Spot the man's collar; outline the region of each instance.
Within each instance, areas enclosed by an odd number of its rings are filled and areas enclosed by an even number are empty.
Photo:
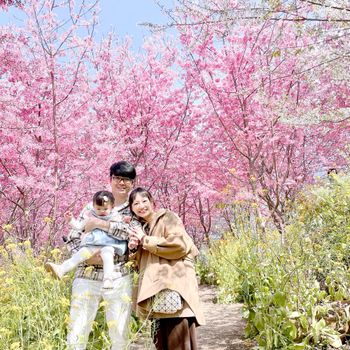
[[[114,207],[117,211],[119,211],[123,209],[124,209],[129,206],[129,204],[128,199],[127,201]]]

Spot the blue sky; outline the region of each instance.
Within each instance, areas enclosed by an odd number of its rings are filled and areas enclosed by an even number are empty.
[[[159,7],[155,4],[154,0],[100,0],[101,13],[100,16],[100,24],[97,30],[97,37],[101,37],[113,29],[121,39],[127,35],[133,37],[133,48],[137,49],[142,45],[143,37],[149,34],[148,29],[138,25],[140,22],[149,22],[159,24],[165,24],[168,20],[162,13]],[[0,11],[0,25],[11,23],[16,23],[18,17],[18,13],[12,7],[8,12]],[[161,1],[169,6],[173,3],[170,0],[165,0]]]
[[[160,24],[164,24],[167,22],[167,18],[162,14],[160,9],[153,0],[101,0],[101,26],[100,30],[104,33],[108,32],[111,26],[119,36],[123,37],[126,35],[132,36],[134,40],[134,47],[139,47],[142,43],[143,36],[148,35],[148,29],[138,25],[138,23],[144,22],[148,22]],[[163,1],[163,3],[171,4],[171,1]]]

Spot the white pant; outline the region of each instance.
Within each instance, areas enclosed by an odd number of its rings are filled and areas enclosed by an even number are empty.
[[[128,338],[128,329],[131,311],[131,299],[132,285],[131,276],[127,275],[119,278],[114,281],[114,288],[110,290],[102,290],[102,282],[88,279],[76,278],[73,283],[70,313],[70,325],[67,337],[67,347],[71,350],[82,350],[86,349],[88,339],[101,299],[105,300],[106,319],[109,331],[109,334],[112,345],[112,350],[124,350],[126,346]]]

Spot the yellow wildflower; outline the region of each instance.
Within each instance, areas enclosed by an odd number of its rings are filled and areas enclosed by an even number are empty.
[[[94,267],[93,266],[89,266],[85,268],[85,272],[86,274],[91,273],[94,269]]]
[[[67,307],[71,304],[70,303],[69,299],[68,299],[64,297],[63,297],[59,299],[59,304],[63,307]]]
[[[111,320],[107,322],[108,329],[112,329],[113,327],[116,328],[118,323],[117,324],[117,320]]]
[[[7,247],[6,245],[7,249],[13,250],[17,248],[17,245],[13,243],[8,244]]]
[[[27,240],[23,242],[23,246],[26,248],[31,248],[31,242],[28,240]]]
[[[93,254],[90,252],[86,251],[83,253],[83,257],[87,259],[89,259]]]
[[[18,350],[22,349],[20,347],[20,342],[15,342],[10,345],[10,350]]]
[[[222,193],[227,194],[231,191],[232,187],[232,186],[231,184],[227,184],[221,191]]]
[[[1,336],[0,337],[6,337],[11,335],[12,331],[6,328],[2,327],[1,329],[0,327],[0,332]]]
[[[12,224],[3,224],[2,227],[3,230],[8,231],[12,230],[13,226]]]
[[[106,338],[106,336],[105,331],[102,330],[99,338],[102,339]]]
[[[44,280],[43,280],[46,285],[48,285],[52,284],[53,280],[52,278],[45,277]]]
[[[54,249],[50,251],[52,252],[50,252],[54,260],[57,261],[58,259],[62,254],[61,250],[57,248]]]
[[[16,305],[12,305],[10,308],[11,311],[15,313],[18,312],[22,311],[21,307],[20,307]]]
[[[64,324],[70,324],[71,320],[70,315],[68,314],[66,314],[64,320]]]
[[[44,217],[43,220],[45,223],[51,224],[53,221],[54,220],[50,217]]]
[[[12,277],[7,278],[5,279],[5,283],[8,285],[13,285],[13,281],[14,282]]]
[[[130,303],[131,301],[131,299],[129,295],[125,294],[124,293],[121,297],[121,300],[126,303]]]
[[[8,252],[2,247],[0,247],[0,254],[3,258],[7,259],[8,257]]]
[[[53,346],[51,345],[50,340],[46,339],[44,339],[40,341],[41,348],[42,348],[46,350],[53,350]]]
[[[229,168],[229,172],[232,174],[235,174],[236,173],[236,169],[235,168],[231,168],[230,170]]]
[[[107,301],[103,300],[104,301],[100,302],[99,307],[104,307],[108,304]]]
[[[126,262],[124,266],[128,268],[133,266],[133,261],[130,261]]]

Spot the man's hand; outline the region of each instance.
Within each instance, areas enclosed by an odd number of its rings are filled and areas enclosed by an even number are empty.
[[[85,232],[90,232],[94,229],[98,228],[105,231],[108,231],[109,227],[109,222],[93,217],[91,217],[87,219],[84,229],[85,229]]]
[[[132,216],[124,215],[123,218],[123,222],[127,224],[130,224],[132,218],[130,217]]]

